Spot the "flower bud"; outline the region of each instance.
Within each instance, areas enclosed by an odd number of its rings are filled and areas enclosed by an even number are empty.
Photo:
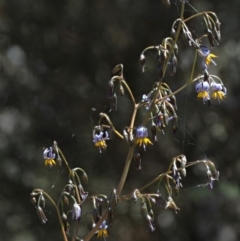
[[[35,197],[32,197],[31,200],[32,204],[35,205],[36,205],[37,202]]]
[[[116,65],[112,71],[112,74],[117,75],[121,74],[121,73],[123,69],[123,65],[121,64],[117,64],[119,65]]]
[[[79,204],[75,203],[74,202],[72,209],[72,219],[79,219],[81,216],[81,208]]]
[[[82,179],[85,184],[89,183],[88,182],[88,177],[85,171],[82,175]]]
[[[135,151],[133,158],[134,156],[134,159],[136,163],[136,168],[137,170],[141,170],[141,157],[140,153],[136,152]]]
[[[119,86],[120,90],[121,97],[122,95],[123,97],[125,92],[122,84],[120,84],[120,88]]]
[[[156,123],[152,123],[151,130],[154,141],[158,141],[157,134],[157,128],[155,124]]]
[[[40,220],[42,224],[45,224],[47,221],[47,219],[43,210],[39,205],[37,208],[37,213]]]
[[[140,63],[142,67],[142,72],[144,73],[146,69],[145,59],[145,55],[142,53],[140,56]]]

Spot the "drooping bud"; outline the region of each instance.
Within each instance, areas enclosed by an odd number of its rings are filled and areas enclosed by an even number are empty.
[[[121,96],[125,96],[124,95],[125,92],[122,84],[121,83],[119,87]]]
[[[32,197],[31,200],[32,204],[35,206],[37,202],[35,197]]]
[[[170,5],[170,0],[162,0],[163,4],[167,7],[170,7],[171,3]]]
[[[110,99],[113,97],[114,89],[114,84],[113,80],[110,80],[108,84],[107,98]]]
[[[43,195],[42,195],[38,198],[40,198],[40,204],[44,209],[45,207],[45,199]]]
[[[82,179],[85,184],[89,183],[88,182],[88,177],[85,171],[82,175]]]
[[[137,194],[136,195],[137,190],[136,190],[132,193],[131,200],[135,203],[136,203],[138,199]]]
[[[207,31],[207,35],[210,46],[210,47],[214,47],[214,43],[215,39],[211,30],[209,28]]]
[[[75,203],[74,202],[72,209],[72,219],[79,219],[81,216],[81,208],[79,204]]]
[[[123,65],[121,64],[117,64],[119,65],[116,65],[112,71],[112,74],[115,75],[121,75],[123,70]]]
[[[145,59],[145,55],[142,53],[140,56],[140,63],[142,67],[142,72],[144,73],[146,69],[146,63],[145,65],[146,60]]]
[[[47,221],[47,219],[43,210],[39,205],[37,208],[37,213],[40,220],[42,224],[45,224]]]
[[[136,163],[136,168],[137,170],[141,170],[141,156],[139,152],[135,152],[133,158],[134,156],[134,159]]]
[[[152,123],[151,130],[154,141],[157,142],[158,141],[157,132],[157,128],[155,124],[156,123]]]

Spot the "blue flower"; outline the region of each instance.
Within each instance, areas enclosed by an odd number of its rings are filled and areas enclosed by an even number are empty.
[[[209,49],[205,46],[200,46],[200,50],[198,51],[199,55],[203,58],[202,63],[202,67],[205,69],[207,69],[211,62],[212,63],[215,65],[217,64],[212,60],[212,58],[216,58],[217,56],[213,54],[211,54]]]
[[[136,131],[136,135],[135,140],[136,145],[143,146],[144,150],[146,149],[146,145],[151,144],[152,146],[152,142],[149,140],[148,135],[148,130],[147,128],[143,126],[139,126]]]

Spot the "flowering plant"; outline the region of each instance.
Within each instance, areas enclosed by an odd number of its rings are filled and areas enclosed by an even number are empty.
[[[177,103],[176,94],[183,90],[188,86],[194,84],[199,99],[211,106],[212,99],[221,101],[226,97],[227,91],[222,81],[218,76],[210,74],[211,65],[216,65],[215,61],[216,55],[210,52],[210,48],[219,43],[221,37],[220,32],[220,23],[217,16],[214,12],[199,12],[184,20],[183,14],[186,1],[182,0],[180,17],[174,21],[171,31],[171,37],[165,37],[160,45],[146,47],[140,55],[140,61],[142,72],[146,72],[148,52],[156,55],[158,79],[148,93],[143,95],[142,99],[137,101],[124,76],[123,65],[119,64],[114,67],[112,72],[113,76],[108,83],[107,97],[110,107],[109,112],[114,112],[117,108],[118,92],[121,96],[128,94],[131,100],[133,108],[130,123],[126,123],[125,128],[121,131],[116,128],[108,113],[101,113],[98,123],[93,129],[93,144],[100,153],[107,150],[107,143],[112,140],[110,132],[114,134],[128,144],[128,152],[121,178],[117,187],[113,189],[110,197],[104,194],[94,194],[90,196],[85,190],[85,185],[88,181],[88,177],[85,171],[81,167],[71,168],[56,141],[50,148],[44,149],[43,154],[45,165],[52,168],[58,165],[61,169],[64,162],[69,174],[69,179],[62,190],[59,198],[56,203],[49,194],[41,189],[34,189],[31,194],[32,201],[36,208],[39,217],[42,223],[47,223],[47,218],[44,212],[45,204],[45,198],[49,199],[56,209],[64,241],[72,237],[72,240],[80,240],[78,236],[78,229],[86,202],[91,202],[91,211],[85,212],[91,216],[91,230],[82,240],[89,241],[95,234],[99,238],[106,239],[109,235],[107,229],[114,220],[113,214],[116,206],[120,205],[122,201],[130,200],[136,203],[140,200],[140,206],[139,210],[146,225],[148,231],[153,232],[155,229],[153,204],[159,208],[172,209],[176,213],[180,209],[175,202],[174,194],[177,195],[182,187],[181,179],[186,177],[186,169],[192,166],[201,164],[206,167],[207,186],[212,190],[214,181],[219,179],[219,172],[211,160],[206,159],[188,162],[185,154],[180,154],[172,158],[168,168],[165,172],[160,174],[142,187],[136,188],[130,193],[122,195],[122,191],[133,159],[136,164],[136,169],[141,170],[142,153],[148,150],[147,146],[159,140],[167,127],[171,126],[173,134],[177,131],[178,127]],[[177,72],[178,46],[179,35],[183,37],[188,44],[190,49],[195,52],[193,63],[189,78],[183,86],[173,91],[167,82],[167,70],[171,76]],[[194,38],[188,26],[188,21],[201,16],[205,21],[206,32],[200,37]],[[74,233],[70,233],[69,212],[73,220],[78,222]],[[201,72],[196,74],[196,67],[198,55],[202,59]],[[149,194],[145,189],[158,182],[157,189]],[[140,123],[138,123],[136,116],[144,108],[145,113]],[[164,186],[165,194],[160,193],[159,187]],[[164,4],[170,6],[170,1],[163,0]],[[150,131],[153,137],[149,136]]]

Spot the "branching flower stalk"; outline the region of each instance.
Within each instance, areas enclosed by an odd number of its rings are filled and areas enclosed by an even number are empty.
[[[72,235],[72,241],[77,240],[89,241],[96,233],[98,238],[106,239],[108,235],[107,227],[113,222],[113,211],[120,201],[132,200],[134,203],[141,202],[140,212],[148,231],[152,233],[155,229],[153,205],[159,208],[172,209],[177,213],[180,209],[175,202],[173,194],[178,195],[182,186],[181,180],[186,177],[187,168],[200,164],[205,166],[206,170],[207,184],[201,185],[213,189],[213,183],[219,179],[219,172],[211,160],[199,160],[188,163],[185,154],[180,154],[172,159],[166,172],[160,174],[142,187],[135,188],[133,192],[123,195],[122,193],[132,161],[136,161],[136,169],[141,171],[141,152],[146,151],[148,145],[153,145],[148,132],[148,123],[151,123],[151,132],[154,142],[158,141],[158,133],[164,134],[164,130],[171,124],[172,133],[176,133],[178,126],[177,103],[175,95],[193,83],[199,99],[211,106],[211,99],[221,101],[226,97],[227,91],[221,79],[217,76],[209,74],[209,67],[216,64],[214,60],[217,56],[211,52],[209,48],[202,44],[206,39],[211,48],[220,41],[220,23],[215,13],[211,12],[197,13],[184,20],[185,0],[181,0],[181,9],[179,18],[172,24],[172,37],[167,37],[157,46],[150,46],[145,48],[140,55],[140,62],[142,66],[142,71],[145,72],[146,66],[146,52],[155,52],[157,56],[157,69],[159,77],[148,94],[144,94],[141,101],[137,102],[130,87],[125,79],[122,64],[116,65],[112,72],[113,76],[108,83],[107,97],[110,104],[109,112],[117,111],[117,93],[124,97],[126,91],[132,102],[133,106],[131,118],[129,123],[122,132],[114,125],[108,113],[100,113],[98,124],[94,126],[92,134],[94,146],[98,149],[100,153],[107,149],[107,142],[111,140],[110,131],[122,140],[126,141],[128,145],[128,151],[120,180],[116,188],[114,188],[110,197],[104,194],[94,194],[89,197],[83,186],[88,183],[88,177],[85,171],[79,167],[71,168],[56,141],[48,148],[44,148],[43,155],[45,165],[51,168],[55,166],[62,168],[62,160],[69,172],[69,179],[63,188],[57,203],[44,191],[40,189],[34,189],[31,194],[33,204],[42,223],[46,223],[47,219],[44,212],[45,204],[44,196],[51,202],[57,211],[59,221],[64,241],[69,241],[71,235],[68,214],[72,213],[72,219],[77,222],[76,227]],[[180,35],[188,41],[189,47],[194,49],[195,53],[189,79],[178,89],[173,91],[166,82],[166,74],[168,69],[171,76],[177,71],[178,41]],[[198,38],[194,39],[186,23],[195,17],[203,17],[207,32]],[[92,228],[86,236],[82,239],[78,237],[78,231],[82,215],[91,215]],[[202,72],[195,77],[195,71],[198,57],[202,58]],[[147,110],[139,126],[136,119],[138,111],[143,109]],[[91,202],[93,210],[83,213],[82,209],[84,202]],[[157,192],[144,193],[145,189],[150,187],[157,183]],[[165,194],[160,193],[160,189],[163,185]],[[170,2],[163,0],[164,4],[169,6]],[[73,208],[68,208],[71,202]]]

